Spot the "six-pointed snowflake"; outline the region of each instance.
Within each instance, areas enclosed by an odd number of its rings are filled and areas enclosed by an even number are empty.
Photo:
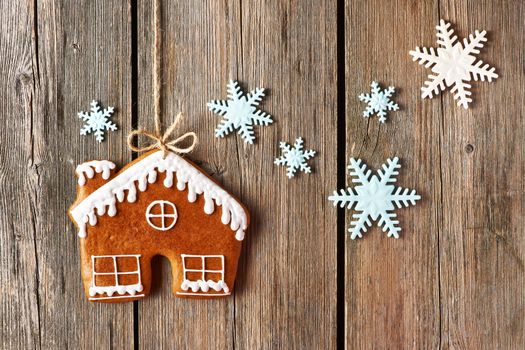
[[[362,101],[368,104],[366,109],[363,113],[363,117],[367,118],[376,113],[379,117],[379,122],[385,123],[386,119],[387,110],[393,111],[397,111],[399,108],[398,104],[394,103],[390,98],[393,94],[395,92],[395,88],[392,86],[387,89],[381,91],[378,82],[371,82],[371,94],[361,94],[358,98]]]
[[[270,115],[256,108],[264,95],[264,88],[257,88],[249,93],[245,96],[243,92],[236,81],[230,80],[227,86],[228,96],[228,100],[213,100],[207,104],[209,110],[224,117],[224,118],[215,130],[215,137],[223,137],[231,133],[234,129],[238,129],[238,132],[247,143],[252,144],[255,138],[253,129],[253,125],[270,125],[273,121]]]
[[[276,165],[280,165],[287,166],[287,174],[288,178],[293,178],[297,169],[306,173],[311,173],[311,169],[306,161],[314,156],[316,152],[313,150],[303,150],[303,140],[300,136],[299,138],[297,138],[293,147],[285,142],[280,142],[280,147],[283,152],[283,156],[276,158],[274,162]]]
[[[374,175],[370,178],[371,172],[361,160],[350,159],[350,164],[348,167],[351,175],[357,177],[352,181],[360,184],[353,189],[349,187],[347,190],[341,189],[339,194],[336,190],[331,197],[329,195],[329,200],[334,202],[335,207],[338,203],[342,208],[346,205],[349,210],[355,205],[355,210],[359,212],[353,215],[352,227],[348,230],[351,234],[351,238],[362,237],[362,232],[367,232],[367,225],[371,226],[370,219],[376,221],[379,217],[378,226],[383,227],[383,231],[388,231],[388,237],[392,237],[399,238],[399,233],[401,229],[398,225],[395,212],[390,212],[395,209],[394,204],[400,209],[403,205],[406,207],[410,204],[415,205],[415,201],[421,198],[414,190],[404,189],[400,187],[396,189],[393,184],[396,180],[398,173],[397,169],[402,167],[398,164],[399,160],[396,156],[393,160],[388,159],[386,164],[382,166],[383,170],[378,171],[379,176]]]
[[[113,122],[109,121],[109,118],[114,111],[114,107],[108,107],[107,109],[101,110],[97,102],[94,99],[91,103],[91,110],[89,113],[83,112],[79,112],[78,115],[79,118],[86,122],[80,131],[80,135],[86,135],[90,133],[94,133],[98,142],[102,142],[104,138],[104,130],[110,130],[114,131],[117,130],[117,126]]]
[[[470,34],[468,39],[465,38],[462,45],[460,41],[456,42],[457,37],[454,33],[454,29],[450,29],[450,24],[441,19],[439,26],[436,26],[438,39],[437,43],[443,47],[437,48],[437,55],[434,48],[427,49],[425,46],[421,49],[417,46],[415,51],[410,51],[414,61],[418,60],[420,65],[425,65],[426,68],[432,67],[432,72],[435,73],[428,76],[429,80],[425,82],[426,86],[422,88],[422,98],[432,97],[445,89],[445,83],[448,88],[453,85],[451,92],[455,94],[454,97],[458,102],[458,106],[460,105],[467,109],[470,102],[472,102],[470,89],[471,85],[467,83],[473,78],[476,82],[479,78],[483,81],[486,79],[490,82],[499,76],[495,73],[495,68],[483,63],[480,59],[475,64],[476,58],[475,54],[479,54],[479,49],[483,47],[483,42],[487,41],[486,37],[486,31],[479,32],[477,29],[474,35]]]

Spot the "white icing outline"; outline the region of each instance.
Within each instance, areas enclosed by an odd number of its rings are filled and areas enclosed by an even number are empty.
[[[204,296],[211,297],[220,296],[224,296],[231,295],[231,293],[230,292],[226,293],[201,293],[183,292],[176,292],[177,295],[181,295],[198,296]]]
[[[94,178],[95,173],[102,173],[102,178],[105,180],[109,179],[112,170],[116,167],[114,163],[106,160],[99,160],[101,161],[94,160],[81,164],[76,167],[76,173],[78,177],[78,186],[83,186],[87,183],[86,176],[90,179]]]
[[[204,198],[204,213],[211,215],[215,209],[215,205],[222,206],[221,223],[230,224],[230,228],[236,232],[235,236],[238,241],[244,240],[244,234],[248,224],[248,219],[246,213],[240,203],[213,181],[181,157],[172,152],[168,153],[164,160],[162,150],[153,153],[130,166],[92,193],[71,210],[71,215],[79,228],[79,237],[86,237],[88,221],[91,226],[97,225],[97,216],[107,213],[110,217],[116,215],[117,211],[116,203],[126,200],[132,203],[136,201],[137,187],[143,193],[149,184],[155,183],[158,172],[165,172],[166,176],[163,182],[164,186],[170,189],[173,185],[173,174],[176,173],[177,180],[176,187],[180,192],[188,188],[188,202],[196,202],[198,194],[202,194]]]
[[[193,293],[197,293],[200,289],[204,292],[208,292],[210,288],[218,292],[222,290],[226,293],[229,293],[229,289],[227,285],[224,281],[224,255],[199,255],[181,254],[182,261],[183,265],[183,281],[181,285],[181,290],[188,291],[190,288]],[[210,270],[206,269],[206,258],[221,258],[221,270]],[[187,269],[185,259],[189,257],[190,258],[201,258],[201,269]],[[202,278],[196,281],[191,281],[186,278],[186,272],[197,272],[201,273]],[[221,277],[220,280],[216,282],[212,280],[205,280],[205,275],[207,272],[212,273],[220,273]]]
[[[126,255],[103,255],[97,256],[93,255],[91,256],[92,268],[92,280],[89,289],[89,296],[93,297],[99,294],[101,295],[105,293],[108,297],[112,297],[115,292],[121,295],[128,293],[133,297],[138,292],[143,292],[143,286],[141,282],[141,278],[140,263],[139,258],[142,256],[138,254],[128,254]],[[117,259],[123,257],[136,257],[137,270],[133,271],[119,272],[118,270]],[[96,259],[113,259],[113,272],[96,272],[95,265]],[[115,278],[115,286],[96,286],[96,275],[113,275]],[[136,284],[124,285],[119,284],[119,275],[133,275],[138,275],[138,281]]]
[[[146,210],[146,219],[149,225],[153,228],[160,231],[165,231],[170,230],[174,226],[177,221],[178,217],[176,206],[171,202],[164,200],[155,200],[149,204]],[[162,227],[159,227],[153,224],[150,219],[150,218],[154,217],[160,217],[162,220]],[[160,205],[161,210],[161,214],[151,214],[150,211],[156,205]],[[166,214],[164,209],[166,204],[173,208],[173,214]],[[172,218],[173,222],[169,226],[165,227],[165,218]]]
[[[113,299],[132,298],[144,297],[146,295],[142,294],[138,294],[134,295],[125,295],[121,296],[103,297],[89,298],[90,301],[102,300]]]

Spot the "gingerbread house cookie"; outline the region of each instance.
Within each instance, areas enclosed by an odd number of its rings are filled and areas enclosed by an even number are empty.
[[[235,279],[242,241],[249,222],[249,214],[244,206],[193,163],[171,152],[164,158],[162,151],[152,151],[133,161],[117,172],[114,164],[108,161],[91,161],[78,166],[76,172],[78,178],[77,199],[70,209],[69,215],[79,229],[82,276],[85,292],[89,300],[107,302],[130,301],[144,298],[150,291],[152,275],[151,260],[155,255],[163,255],[169,259],[172,269],[173,292],[180,297],[206,298],[227,296],[231,294]]]

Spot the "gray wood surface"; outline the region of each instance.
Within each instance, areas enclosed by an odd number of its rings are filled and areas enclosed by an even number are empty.
[[[401,243],[387,238],[375,227],[362,242],[346,242],[346,343],[349,348],[399,348],[518,349],[524,346],[525,313],[524,272],[523,258],[525,246],[523,234],[524,164],[523,82],[524,3],[515,1],[444,1],[440,2],[382,1],[347,2],[345,9],[347,156],[361,157],[376,169],[389,157],[399,156],[403,162],[398,184],[417,189],[424,197],[416,208],[398,210],[403,229]],[[474,102],[468,112],[458,106],[448,90],[432,100],[420,100],[420,89],[430,72],[412,61],[407,52],[417,46],[436,47],[435,28],[440,18],[450,21],[461,39],[477,29],[489,31],[489,41],[479,57],[496,68],[500,78],[493,83],[475,82],[472,89]],[[394,84],[401,88],[396,96],[403,110],[392,114],[389,124],[379,126],[375,120],[367,121],[359,116],[362,106],[356,97],[374,78],[386,85]],[[347,226],[352,217],[347,213]]]
[[[407,1],[385,2],[380,0],[348,2],[345,9],[346,77],[346,165],[350,157],[362,159],[373,171],[377,171],[388,158],[399,157],[401,166],[396,186],[415,189],[423,197],[415,206],[396,210],[402,230],[398,240],[390,238],[375,224],[359,241],[353,241],[346,234],[345,253],[346,343],[349,349],[356,348],[393,348],[434,349],[439,347],[439,248],[441,207],[440,170],[440,132],[441,114],[440,97],[431,101],[420,99],[420,87],[429,72],[411,60],[408,52],[419,45],[433,46],[435,42],[435,27],[438,18],[436,5],[429,2],[413,2]],[[392,85],[396,87],[394,99],[401,107],[399,111],[389,112],[386,124],[378,123],[377,117],[362,118],[365,104],[356,98],[362,91],[369,91],[371,81],[377,81],[385,88]],[[346,227],[350,227],[352,212],[346,210]],[[444,93],[443,99],[451,98],[450,93]],[[351,184],[349,174],[347,184]]]
[[[115,106],[118,110],[115,119],[121,131],[130,129],[130,26],[127,5],[119,1],[75,2],[28,1],[2,2],[1,6],[2,28],[1,59],[1,112],[2,116],[1,179],[5,185],[0,195],[1,217],[1,309],[0,347],[4,349],[42,348],[104,348],[133,346],[133,310],[130,304],[107,307],[86,302],[81,287],[77,233],[65,212],[75,196],[74,168],[79,162],[100,157],[112,159],[121,164],[130,160],[130,153],[125,146],[124,132],[114,133],[103,143],[94,142],[93,136],[81,137],[79,131],[82,124],[75,114],[81,110],[88,110],[91,99],[98,99],[102,104]]]
[[[195,130],[200,138],[199,145],[190,157],[222,183],[229,190],[247,204],[241,190],[241,170],[237,162],[235,139],[219,140],[213,137],[215,116],[207,112],[206,103],[211,97],[211,85],[216,80],[218,84],[218,93],[223,93],[221,85],[228,80],[228,66],[237,63],[229,47],[236,44],[228,29],[230,22],[237,14],[230,8],[231,4],[220,4],[216,2],[172,2],[163,2],[162,10],[162,65],[163,75],[162,110],[164,125],[169,126],[180,111],[184,114],[184,120],[180,124],[181,130]],[[138,304],[138,344],[141,349],[163,348],[168,349],[226,349],[234,347],[234,297],[214,300],[188,300],[176,299],[171,292],[171,269],[166,258],[156,261],[162,270],[158,275],[160,282],[157,288],[157,293]],[[138,125],[153,129],[152,62],[153,33],[152,29],[153,1],[145,1],[140,4],[138,10],[138,56],[139,60],[138,77]],[[253,234],[251,228],[246,236]]]
[[[236,349],[274,348],[321,349],[335,348],[336,342],[336,269],[337,247],[336,212],[327,200],[326,194],[336,182],[336,175],[337,115],[336,6],[332,0],[312,2],[242,2],[240,29],[242,44],[239,58],[243,61],[237,73],[251,87],[257,83],[270,88],[264,107],[276,117],[272,127],[259,128],[259,144],[255,147],[248,147],[238,142],[240,167],[247,170],[242,176],[243,197],[254,210],[254,224],[244,252],[245,257],[240,282],[241,292],[235,299]],[[312,161],[313,175],[300,174],[290,181],[285,175],[285,168],[273,166],[273,160],[280,152],[278,147],[279,141],[293,142],[299,135],[304,138],[306,146],[314,149],[319,153]]]
[[[524,118],[525,84],[524,55],[525,3],[510,1],[494,2],[493,1],[443,2],[440,8],[442,16],[450,19],[461,36],[465,36],[479,28],[488,30],[489,43],[481,52],[482,59],[495,65],[500,76],[496,83],[477,83],[473,90],[476,100],[473,108],[466,111],[456,108],[451,99],[444,98],[442,102],[442,152],[441,161],[443,225],[440,241],[441,327],[442,347],[502,349],[519,349],[525,347],[525,275],[524,259],[525,251],[525,179],[525,127]]]
[[[249,206],[253,221],[245,239],[234,296],[219,300],[178,300],[171,293],[170,267],[166,259],[157,258],[154,293],[142,302],[96,305],[85,301],[80,277],[78,238],[66,212],[75,197],[74,166],[89,159],[109,159],[122,166],[135,157],[124,142],[128,132],[138,126],[153,128],[152,72],[152,1],[53,1],[0,1],[0,184],[0,349],[99,349],[103,348],[148,349],[333,349],[337,347],[352,349],[520,349],[525,347],[525,240],[524,236],[525,200],[524,44],[525,4],[519,1],[412,1],[406,0],[384,1],[162,1],[163,123],[168,126],[179,111],[186,115],[180,130],[196,130],[201,142],[190,157]],[[351,184],[346,168],[349,157],[360,157],[374,170],[393,155],[401,157],[400,186],[417,189],[423,198],[416,206],[396,211],[403,228],[400,240],[390,239],[375,226],[359,241],[351,241],[347,233],[352,212],[333,208],[327,197],[334,189]],[[435,26],[441,18],[451,21],[460,38],[480,28],[489,31],[489,41],[479,57],[495,67],[500,76],[494,83],[473,83],[473,103],[468,112],[457,106],[448,90],[432,100],[421,100],[420,89],[430,71],[412,61],[407,52],[417,46],[435,46]],[[237,134],[219,140],[212,135],[220,118],[206,109],[207,100],[226,98],[226,82],[237,78],[246,92],[258,86],[269,89],[261,107],[275,118],[272,126],[255,128],[257,139],[254,146],[246,145]],[[361,117],[363,106],[356,95],[367,90],[372,80],[397,87],[396,100],[402,107],[383,125]],[[319,153],[311,162],[314,173],[287,180],[284,169],[273,165],[281,139],[290,143],[300,136]],[[120,127],[99,144],[92,135],[81,137],[77,111],[88,110],[92,98],[117,109],[113,119]]]

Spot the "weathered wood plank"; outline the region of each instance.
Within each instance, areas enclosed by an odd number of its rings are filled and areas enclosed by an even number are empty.
[[[219,140],[213,136],[218,120],[216,116],[207,111],[206,102],[211,99],[220,98],[226,94],[226,83],[237,64],[236,48],[239,37],[237,33],[238,9],[229,2],[205,1],[180,2],[162,1],[162,83],[162,113],[165,126],[169,126],[180,111],[186,116],[180,126],[180,131],[195,130],[201,140],[197,149],[189,156],[234,194],[242,197],[241,185],[242,173],[237,162],[236,144],[234,140]],[[138,304],[139,318],[138,327],[139,347],[145,349],[159,348],[174,349],[224,349],[233,348],[234,298],[211,300],[191,300],[177,299],[171,292],[171,269],[166,258],[156,262],[161,271],[155,275],[157,286],[152,295]],[[152,84],[152,44],[154,39],[152,14],[153,1],[145,1],[138,4],[138,125],[150,128],[154,128]]]
[[[211,301],[177,300],[170,295],[168,266],[163,264],[163,286],[158,296],[153,296],[140,304],[139,325],[140,347],[147,348],[156,345],[161,347],[232,348],[263,347],[335,347],[335,211],[331,211],[313,226],[293,215],[297,207],[281,203],[301,203],[301,213],[320,214],[329,206],[325,199],[326,190],[307,191],[319,183],[335,183],[335,156],[335,127],[336,123],[335,46],[335,7],[330,4],[323,6],[319,13],[313,5],[293,5],[229,2],[221,4],[216,2],[183,4],[165,2],[163,7],[164,77],[163,107],[166,125],[180,109],[189,116],[183,126],[197,130],[202,141],[197,150],[191,155],[246,203],[252,212],[252,227],[247,236],[236,288],[235,299]],[[235,135],[222,139],[213,138],[213,132],[219,120],[205,109],[208,99],[225,97],[226,81],[239,78],[245,90],[260,86],[271,88],[262,108],[274,115],[278,124],[267,128],[257,128],[257,144],[248,147]],[[315,174],[288,181],[282,169],[273,168],[273,158],[278,155],[278,141],[282,138],[290,141],[301,135],[325,157],[314,161]],[[150,51],[152,36],[151,4],[146,3],[139,9],[139,65],[141,69],[139,81],[139,124],[153,127],[151,96]],[[314,101],[316,107],[309,111],[292,106],[303,106]],[[327,43],[317,52],[311,51],[323,38]],[[309,69],[310,64],[321,61],[320,69]],[[316,259],[303,259],[308,254]],[[309,26],[317,30],[308,33]],[[176,328],[176,334],[167,331]],[[169,317],[156,317],[166,313]]]
[[[70,161],[74,165],[93,158],[110,159],[120,166],[126,164],[131,158],[131,153],[126,146],[126,130],[131,129],[131,85],[130,52],[131,46],[129,4],[118,0],[98,1],[66,2],[62,5],[63,33],[64,41],[56,44],[64,46],[64,58],[63,107],[64,131],[74,146],[65,151],[60,141],[57,146],[61,155],[70,164],[61,164],[67,168],[56,172],[69,173],[73,170]],[[72,258],[66,263],[62,258],[58,263],[68,267],[64,269],[64,284],[76,292],[65,294],[64,310],[73,309],[74,313],[66,312],[63,320],[58,323],[62,329],[56,336],[64,339],[68,348],[129,348],[133,346],[133,304],[93,304],[86,302],[81,283],[79,267],[78,239],[73,226],[68,219],[66,247],[61,247],[54,241],[49,241],[50,259],[57,256],[58,249],[64,249],[71,252]],[[95,142],[93,135],[86,137],[78,137],[79,121],[69,124],[67,120],[75,120],[77,110],[87,110],[89,101],[94,98],[99,99],[103,106],[113,106],[117,109],[113,119],[117,124],[119,131],[108,134],[103,143]],[[53,200],[60,204],[59,212],[65,212],[70,203],[65,203],[59,198]],[[68,180],[67,189],[73,193],[66,198],[74,198],[74,181]],[[50,320],[54,320],[56,311],[51,306],[48,311]],[[48,331],[57,327],[51,322],[42,328]],[[66,126],[72,124],[72,129]]]
[[[473,105],[466,111],[457,106],[449,91],[443,95],[442,175],[443,181],[443,230],[440,239],[442,314],[442,347],[469,349],[521,349],[525,348],[525,215],[525,127],[524,118],[525,84],[524,53],[525,4],[521,1],[442,1],[440,7],[441,17],[451,22],[459,38],[463,38],[477,29],[488,31],[488,41],[479,56],[485,62],[495,66],[500,77],[493,82],[473,82]]]
[[[157,290],[150,298],[135,304],[92,305],[85,301],[81,284],[76,232],[65,214],[75,195],[74,166],[91,158],[107,158],[124,165],[132,158],[124,142],[131,125],[131,104],[137,103],[139,126],[153,127],[151,84],[152,1],[137,2],[137,101],[131,101],[131,4],[113,1],[46,1],[1,3],[0,78],[0,179],[4,186],[0,194],[0,317],[0,348],[133,348],[134,326],[138,332],[140,348],[335,348],[336,318],[336,212],[325,198],[336,186],[336,125],[337,117],[336,6],[334,2],[163,1],[163,112],[166,126],[180,110],[187,115],[181,130],[196,129],[202,141],[191,157],[249,206],[253,221],[246,238],[234,298],[205,301],[178,300],[171,295],[169,263],[158,259]],[[401,240],[389,239],[375,227],[360,241],[345,241],[345,342],[348,348],[481,348],[515,349],[525,347],[524,186],[525,154],[524,89],[523,44],[525,5],[518,1],[455,1],[425,2],[345,1],[345,63],[346,145],[347,157],[361,157],[371,168],[378,168],[388,157],[399,156],[403,162],[398,185],[416,188],[424,198],[416,207],[397,211],[403,229]],[[435,26],[440,17],[451,21],[461,38],[477,29],[489,30],[489,42],[480,57],[497,67],[500,78],[494,83],[474,83],[474,103],[467,112],[456,106],[449,90],[434,100],[420,100],[419,93],[428,71],[412,62],[407,52],[417,46],[435,46]],[[236,134],[220,140],[212,137],[219,118],[205,110],[208,99],[225,97],[226,81],[237,77],[246,90],[259,86],[270,88],[262,107],[275,117],[275,125],[256,128],[257,143],[247,147]],[[314,174],[289,180],[272,164],[281,140],[291,142],[300,135],[320,155],[312,161]],[[374,80],[398,87],[396,98],[403,110],[391,113],[386,125],[361,118],[363,104],[356,98]],[[99,145],[92,136],[80,137],[76,111],[88,109],[91,98],[118,108],[114,119],[120,128]],[[352,212],[345,212],[348,228]],[[139,317],[134,325],[134,306]]]
[[[6,43],[1,45],[2,69],[1,89],[2,121],[1,176],[6,184],[0,195],[3,210],[1,216],[1,304],[1,348],[133,348],[133,323],[132,304],[114,305],[93,305],[86,301],[81,284],[77,234],[66,213],[75,196],[74,168],[78,163],[95,158],[111,159],[121,163],[129,160],[130,153],[124,148],[125,135],[122,130],[130,129],[130,38],[128,6],[119,1],[67,2],[40,1],[3,3],[1,15],[3,39]],[[99,99],[103,104],[117,107],[116,121],[121,130],[108,136],[106,142],[98,145],[92,136],[80,137],[81,122],[75,117],[78,110],[88,110],[91,99]]]
[[[347,162],[350,157],[360,158],[375,171],[389,158],[397,156],[402,160],[397,186],[415,188],[422,197],[416,207],[404,208],[396,211],[402,228],[400,240],[389,238],[374,224],[360,240],[352,241],[347,232],[345,273],[346,277],[346,344],[348,349],[400,349],[404,348],[433,349],[438,347],[440,338],[439,317],[438,245],[441,209],[440,174],[440,138],[441,118],[439,98],[433,101],[422,101],[420,97],[420,78],[423,74],[417,64],[412,62],[408,52],[422,43],[432,44],[438,8],[429,1],[345,1],[346,100]],[[368,120],[361,116],[365,106],[357,97],[362,92],[369,91],[371,81],[378,81],[385,87],[392,85],[396,87],[395,99],[401,107],[400,111],[390,112],[386,124],[380,125],[375,115]],[[346,227],[350,226],[352,212],[347,211]],[[346,182],[351,185],[349,175]]]
[[[11,32],[9,36],[1,35],[0,51],[3,62],[0,66],[0,109],[2,113],[1,123],[0,176],[3,185],[0,194],[0,226],[0,282],[2,289],[0,296],[0,348],[7,349],[28,347],[40,348],[39,309],[39,276],[36,241],[38,235],[33,216],[36,209],[39,175],[38,169],[33,158],[32,133],[32,112],[35,97],[36,71],[32,33],[34,25],[33,14],[35,10],[32,4],[20,2],[9,4],[1,3],[0,25],[3,33]]]
[[[259,85],[270,89],[263,108],[274,116],[275,122],[272,126],[257,128],[257,141],[254,146],[246,145],[236,136],[243,199],[253,211],[252,234],[247,237],[235,302],[235,347],[239,349],[279,348],[284,349],[332,349],[336,347],[337,231],[337,212],[327,200],[327,194],[336,186],[337,102],[336,2],[332,1],[298,1],[242,2],[240,11],[242,15],[237,28],[231,28],[242,33],[242,47],[239,59],[242,63],[238,70],[229,72],[237,75],[248,89]],[[274,158],[280,154],[279,141],[291,143],[300,135],[304,138],[306,147],[317,150],[317,156],[311,162],[314,174],[306,175],[301,173],[290,181],[285,175],[285,169],[273,165]]]

